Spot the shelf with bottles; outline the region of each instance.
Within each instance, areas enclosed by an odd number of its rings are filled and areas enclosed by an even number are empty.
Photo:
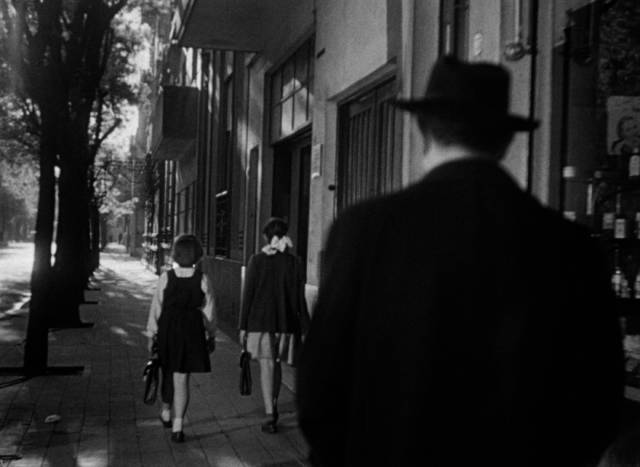
[[[611,284],[613,291],[617,298],[617,308],[618,314],[626,316],[628,313],[637,314],[640,312],[640,252],[625,250],[615,246],[612,251],[609,252],[609,256],[612,261],[610,265],[611,273]]]
[[[631,154],[608,155],[604,158],[602,166],[595,169],[589,178],[595,183],[606,184],[610,184],[622,189],[640,189],[640,148],[635,148]]]
[[[629,155],[609,155],[605,156],[600,166],[584,170],[574,166],[567,166],[563,168],[562,174],[565,184],[565,195],[564,215],[569,219],[591,227],[596,234],[603,234],[603,237],[613,236],[614,225],[611,217],[621,213],[628,219],[629,235],[634,235],[636,229],[640,233],[640,228],[633,225],[636,221],[636,213],[640,213],[640,148]]]
[[[591,220],[592,231],[594,236],[602,240],[613,247],[635,249],[640,248],[640,192],[638,196],[630,197],[624,197],[622,192],[617,192],[613,198],[599,198],[593,204],[592,208],[587,210],[587,215]]]
[[[588,195],[594,204],[615,196],[616,194],[636,191],[640,192],[640,148],[635,148],[631,154],[607,155],[604,159],[602,165],[586,176],[579,177],[574,167],[568,166],[563,169],[563,178],[567,181],[572,181],[587,184]]]
[[[636,240],[640,240],[640,149],[629,157],[627,172],[623,171],[619,168],[595,170],[592,178],[588,181],[586,197],[586,215],[591,218],[592,226],[595,233],[600,235],[605,239],[612,240],[624,246],[635,246]]]

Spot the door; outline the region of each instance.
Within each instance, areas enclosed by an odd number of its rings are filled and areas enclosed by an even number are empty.
[[[262,241],[255,235],[260,226],[257,226],[258,218],[258,174],[260,161],[259,152],[259,146],[254,146],[249,153],[248,178],[246,199],[247,206],[246,213],[245,240],[246,238],[245,253],[245,259],[244,264],[247,264],[248,259],[257,251],[258,246]]]
[[[309,211],[309,198],[311,146],[311,139],[309,134],[291,141],[279,144],[274,149],[274,162],[272,208],[272,215],[286,220],[289,225],[289,235],[293,241],[295,253],[302,258],[303,264],[306,264],[307,254]]]

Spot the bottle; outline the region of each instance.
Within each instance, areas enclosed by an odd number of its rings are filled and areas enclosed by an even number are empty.
[[[640,148],[636,147],[632,150],[629,160],[628,169],[628,174],[629,178],[633,178],[640,177]]]
[[[640,269],[639,269],[636,275],[635,281],[634,284],[634,298],[636,299],[640,299]]]
[[[585,211],[587,216],[592,216],[594,212],[593,205],[593,199],[594,183],[593,179],[590,179],[587,186],[586,201],[586,209]]]
[[[612,287],[614,292],[617,297],[621,297],[622,295],[623,276],[622,269],[618,266],[616,266],[613,273],[612,278]]]
[[[613,237],[614,225],[615,217],[614,202],[610,198],[605,200],[604,201],[602,207],[601,228],[602,234],[606,237]]]
[[[625,216],[622,212],[622,204],[621,195],[619,192],[616,196],[616,202],[614,226],[614,239],[623,239],[627,238],[627,220]]]
[[[612,288],[614,293],[617,297],[621,297],[622,293],[622,288],[624,275],[620,266],[619,259],[619,251],[615,249],[614,258],[614,271],[611,278]]]
[[[603,213],[602,220],[602,230],[604,234],[609,235],[613,233],[615,217],[615,213],[611,210],[608,210]]]
[[[623,298],[630,298],[631,294],[631,292],[627,278],[623,275],[622,276],[622,280],[620,290],[620,297]]]

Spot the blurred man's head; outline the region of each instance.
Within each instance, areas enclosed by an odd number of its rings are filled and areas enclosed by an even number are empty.
[[[498,160],[504,155],[515,132],[533,130],[538,122],[528,117],[509,114],[510,74],[503,66],[490,63],[464,63],[453,57],[444,57],[435,64],[431,73],[423,98],[396,101],[396,106],[415,115],[425,140],[425,147],[427,155],[435,148],[440,149],[445,148],[452,154],[465,154],[470,157],[475,156],[487,157]]]
[[[512,129],[497,125],[488,119],[484,119],[466,115],[462,112],[452,109],[429,113],[419,113],[415,116],[424,139],[426,152],[435,144],[447,147],[458,146],[474,155],[497,159],[502,158],[513,138],[514,133]]]

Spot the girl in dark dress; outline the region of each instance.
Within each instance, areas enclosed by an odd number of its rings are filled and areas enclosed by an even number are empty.
[[[277,431],[278,412],[273,388],[281,386],[280,373],[274,370],[280,361],[293,362],[294,343],[299,342],[299,337],[309,321],[304,291],[305,284],[302,264],[299,258],[291,252],[292,242],[286,235],[288,230],[287,222],[279,218],[273,218],[264,226],[263,233],[268,243],[261,252],[251,257],[247,268],[240,324],[240,341],[244,342],[246,336],[247,350],[259,361],[261,386],[267,420],[261,427],[264,432],[273,433]]]
[[[162,406],[161,419],[165,427],[172,427],[172,440],[176,442],[184,442],[183,421],[189,398],[189,374],[195,372],[211,372],[209,354],[215,346],[216,322],[212,287],[208,279],[196,265],[202,255],[202,249],[196,237],[192,235],[182,235],[175,240],[173,248],[174,268],[160,275],[157,289],[152,301],[147,327],[150,349],[155,338],[157,342],[159,360],[162,371]],[[171,408],[173,408],[173,423],[171,423]]]

